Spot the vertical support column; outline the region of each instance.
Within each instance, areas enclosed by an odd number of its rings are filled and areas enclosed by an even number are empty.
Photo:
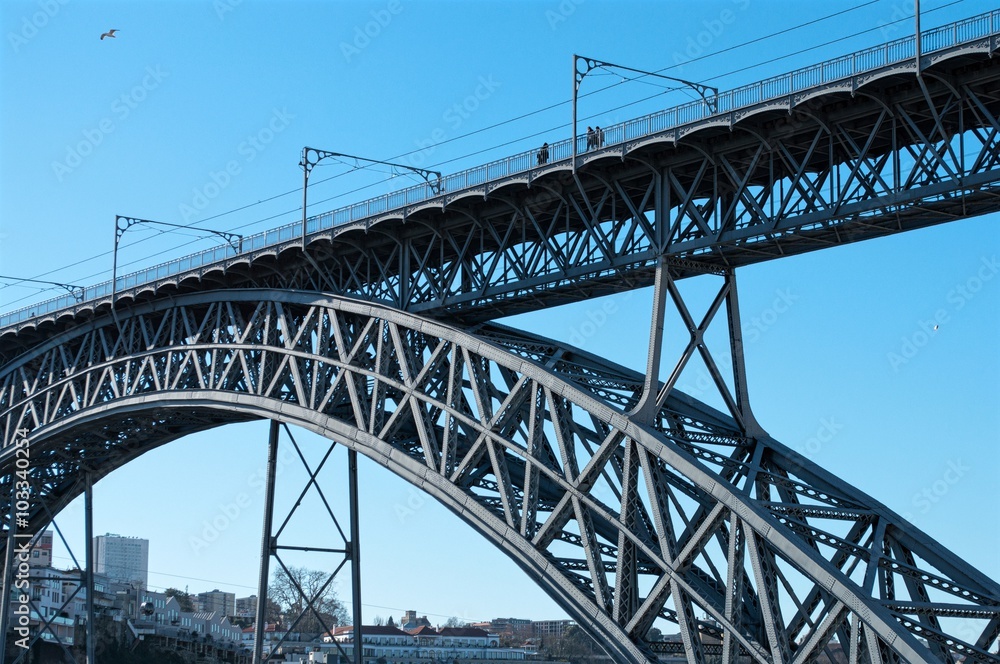
[[[310,166],[306,160],[306,152],[307,148],[304,148],[303,153],[303,168],[304,172],[303,191],[303,205],[301,241],[303,253],[306,248],[307,228],[307,189]]]
[[[86,642],[87,658],[87,663],[92,664],[96,663],[94,623],[95,618],[94,603],[94,570],[93,543],[93,508],[92,477],[91,473],[87,471],[85,481],[85,538],[86,542],[85,561],[86,608],[87,614]]]
[[[397,305],[400,309],[406,309],[410,303],[409,300],[411,289],[411,282],[412,276],[411,267],[410,252],[408,246],[408,240],[404,238],[399,240],[400,254],[400,271],[399,294],[399,301]]]
[[[637,421],[648,422],[656,408],[659,384],[659,368],[661,361],[667,286],[670,276],[666,273],[669,269],[665,256],[660,256],[656,268],[654,290],[654,294],[644,387],[642,396],[631,414]]]
[[[756,420],[750,407],[747,384],[738,297],[735,272],[730,270],[725,277],[727,289],[726,304],[729,328],[734,384],[734,394],[738,410],[743,419],[746,435],[751,436],[757,436],[764,433],[762,428]]]
[[[573,68],[572,114],[571,140],[572,150],[572,165],[571,163],[572,172],[575,176],[576,172],[578,146],[577,133],[577,94],[579,85],[577,79],[578,74],[577,63],[578,57],[575,53],[572,58]]]
[[[10,615],[10,596],[12,587],[13,575],[14,553],[16,533],[15,480],[12,472],[9,488],[10,492],[10,503],[9,522],[3,570],[2,589],[2,595],[0,595],[0,656],[7,652],[6,644]]]
[[[661,256],[666,253],[671,233],[671,221],[670,217],[671,191],[669,180],[669,166],[657,173],[654,194],[654,216],[653,223],[655,240],[657,249]]]
[[[354,633],[353,637],[354,643],[353,655],[355,664],[363,664],[362,628],[361,588],[360,556],[357,461],[357,452],[351,448],[348,453],[350,519],[351,543],[350,548],[352,576],[352,608]]]
[[[261,548],[259,584],[258,589],[258,603],[256,615],[253,657],[252,664],[263,664],[263,640],[265,635],[266,615],[268,600],[269,559],[273,552],[272,532],[275,482],[279,429],[280,423],[273,419],[270,424],[265,502]]]

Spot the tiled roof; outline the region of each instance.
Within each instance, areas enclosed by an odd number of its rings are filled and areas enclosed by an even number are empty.
[[[362,635],[400,636],[408,636],[410,635],[394,626],[380,625],[361,625],[361,631]],[[353,626],[336,627],[332,634],[339,635],[352,634],[354,630]]]
[[[423,625],[415,629],[409,630],[409,633],[415,636],[438,636],[439,632],[432,627]]]
[[[214,620],[217,612],[196,612],[192,614],[192,617],[201,620]]]
[[[489,633],[484,630],[472,627],[443,627],[439,632],[441,636],[462,637],[487,637]]]

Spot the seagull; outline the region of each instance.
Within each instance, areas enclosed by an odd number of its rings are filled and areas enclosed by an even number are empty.
[[[933,330],[936,331],[939,329],[939,324],[938,326],[937,324],[933,326]]]
[[[100,36],[101,41],[102,40],[106,37],[112,38],[116,38],[116,35],[114,33],[118,31],[118,29],[110,29],[108,32],[104,33]]]

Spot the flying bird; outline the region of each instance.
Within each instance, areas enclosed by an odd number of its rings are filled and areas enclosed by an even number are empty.
[[[119,29],[110,29],[108,32],[104,33],[100,36],[101,41],[102,40],[106,37],[112,38],[116,38],[115,32],[119,31],[117,30]]]

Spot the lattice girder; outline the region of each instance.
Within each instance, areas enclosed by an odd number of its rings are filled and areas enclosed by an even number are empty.
[[[472,323],[649,285],[659,256],[691,260],[699,269],[736,267],[1000,210],[1000,58],[980,45],[966,45],[926,66],[918,79],[908,65],[853,82],[726,114],[698,126],[680,126],[581,155],[577,169],[565,162],[495,180],[309,234],[304,255],[298,236],[209,266],[200,264],[155,282],[117,291],[120,304],[217,287],[255,287],[328,292],[383,303],[416,313]],[[107,310],[108,297],[17,323],[22,331],[45,322]]]
[[[16,431],[27,428],[32,447],[35,511],[57,511],[82,490],[81,470],[99,477],[151,447],[229,421],[269,418],[297,424],[365,454],[434,496],[516,561],[574,618],[622,662],[648,662],[657,646],[644,637],[657,618],[677,623],[690,662],[717,651],[733,661],[741,654],[760,662],[804,662],[836,643],[856,661],[933,662],[963,654],[970,661],[990,661],[996,641],[1000,588],[876,502],[767,437],[748,438],[734,419],[674,391],[648,425],[626,415],[641,399],[642,376],[580,351],[499,326],[483,326],[472,334],[388,308],[314,293],[242,290],[207,293],[134,307],[119,323],[99,319],[56,337],[0,368],[0,476],[10,477]],[[960,638],[948,631],[947,619],[957,616],[976,625],[974,638]],[[8,529],[9,502],[0,506]]]

